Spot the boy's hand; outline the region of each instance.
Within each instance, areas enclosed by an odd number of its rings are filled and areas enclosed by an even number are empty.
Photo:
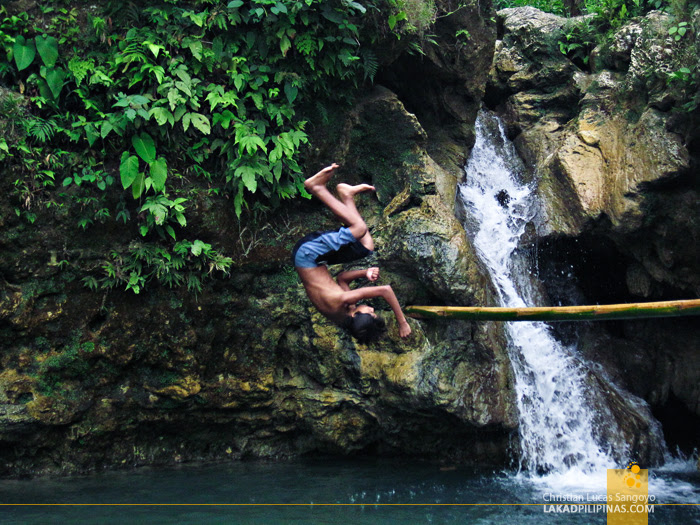
[[[379,277],[379,268],[377,267],[371,267],[373,268],[368,268],[366,272],[366,276],[369,281],[376,281]]]
[[[409,336],[411,333],[411,329],[408,323],[409,322],[404,321],[399,323],[399,334],[401,338],[405,338]]]

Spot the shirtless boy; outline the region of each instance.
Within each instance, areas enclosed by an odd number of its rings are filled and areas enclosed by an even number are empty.
[[[409,337],[411,330],[390,285],[350,289],[349,282],[365,276],[370,282],[379,279],[379,267],[343,272],[333,279],[325,263],[332,264],[350,262],[370,255],[374,249],[374,242],[364,221],[357,210],[354,200],[356,194],[376,189],[367,183],[354,186],[342,183],[337,185],[338,199],[327,189],[326,185],[338,165],[332,164],[306,180],[304,184],[307,191],[321,200],[346,226],[337,231],[317,232],[306,236],[297,243],[293,251],[294,264],[310,300],[319,311],[333,322],[346,329],[362,344],[378,338],[384,330],[384,322],[370,306],[355,304],[361,300],[377,297],[383,297],[391,308],[399,324],[399,333],[402,338]]]

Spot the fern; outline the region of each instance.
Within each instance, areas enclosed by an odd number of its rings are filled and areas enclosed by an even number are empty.
[[[76,81],[77,86],[80,86],[82,82],[88,74],[89,72],[94,70],[95,65],[93,59],[87,60],[82,60],[75,56],[68,62],[68,67],[74,77]]]
[[[21,166],[22,173],[15,187],[19,203],[45,198],[48,205],[68,205],[85,213],[71,212],[80,227],[108,220],[135,226],[131,229],[167,252],[138,245],[108,259],[100,273],[83,282],[89,288],[121,286],[138,294],[151,281],[198,291],[209,271],[225,271],[231,260],[213,252],[177,256],[171,250],[174,238],[187,234],[184,201],[202,186],[190,187],[190,177],[199,177],[214,195],[227,194],[237,214],[256,204],[293,197],[303,191],[300,161],[308,139],[299,112],[317,103],[315,114],[327,124],[334,117],[329,108],[349,99],[355,86],[375,80],[380,62],[370,46],[376,41],[375,3],[358,0],[315,1],[241,0],[166,0],[155,2],[106,0],[89,9],[86,21],[77,24],[77,11],[49,7],[33,26],[27,15],[0,21],[0,46],[9,51],[20,36],[42,42],[43,34],[56,38],[72,31],[70,39],[61,41],[55,67],[16,69],[16,58],[10,55],[7,69],[0,63],[4,83],[32,89],[37,81],[49,86],[51,98],[37,97],[29,115],[28,98],[17,96],[15,107],[0,96],[0,157]],[[118,176],[120,184],[110,189],[106,177],[87,178],[85,170],[92,167]],[[151,137],[159,150],[144,157],[144,136]],[[55,176],[71,191],[51,190]],[[112,207],[121,190],[130,190],[117,206]],[[180,197],[170,200],[166,195],[177,186]],[[59,158],[60,147],[70,148],[65,159]],[[22,217],[32,221],[37,216],[18,210]],[[59,99],[56,94],[61,88],[72,93]]]
[[[124,63],[128,65],[132,62],[137,62],[148,63],[149,61],[147,57],[141,50],[141,44],[134,42],[126,46],[122,53],[116,57],[115,64],[120,64]]]
[[[192,292],[196,295],[202,291],[202,284],[201,280],[197,275],[193,273],[189,273],[186,278],[188,291]]]
[[[41,142],[48,142],[53,136],[57,128],[58,127],[53,119],[46,120],[34,115],[28,122],[27,130],[30,136]]]
[[[317,44],[315,39],[313,35],[309,33],[302,33],[295,38],[294,42],[296,47],[298,51],[304,55],[312,56],[316,54]]]
[[[364,70],[364,79],[367,80],[373,81],[379,67],[379,63],[375,54],[372,50],[368,49],[364,49],[362,53],[362,62]]]
[[[329,117],[328,112],[326,108],[321,102],[317,100],[315,105],[323,123],[328,124],[330,120],[329,121]]]
[[[414,41],[410,43],[408,47],[407,52],[412,55],[420,55],[425,56],[425,52],[419,42]]]
[[[134,2],[128,2],[125,4],[121,4],[119,10],[124,18],[133,25],[139,25],[142,14],[142,9]]]

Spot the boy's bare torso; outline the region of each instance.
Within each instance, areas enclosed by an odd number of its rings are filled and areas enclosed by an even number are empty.
[[[296,268],[304,286],[308,296],[312,303],[324,316],[337,323],[341,322],[348,314],[349,305],[343,301],[343,293],[344,291],[332,277],[326,265],[313,268]]]

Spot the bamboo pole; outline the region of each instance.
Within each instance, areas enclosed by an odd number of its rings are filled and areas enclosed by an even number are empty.
[[[407,316],[419,319],[437,319],[441,318],[467,320],[520,321],[579,321],[652,318],[700,315],[700,298],[690,300],[662,301],[656,302],[554,307],[528,307],[522,308],[488,307],[428,306],[409,306],[404,309]]]

